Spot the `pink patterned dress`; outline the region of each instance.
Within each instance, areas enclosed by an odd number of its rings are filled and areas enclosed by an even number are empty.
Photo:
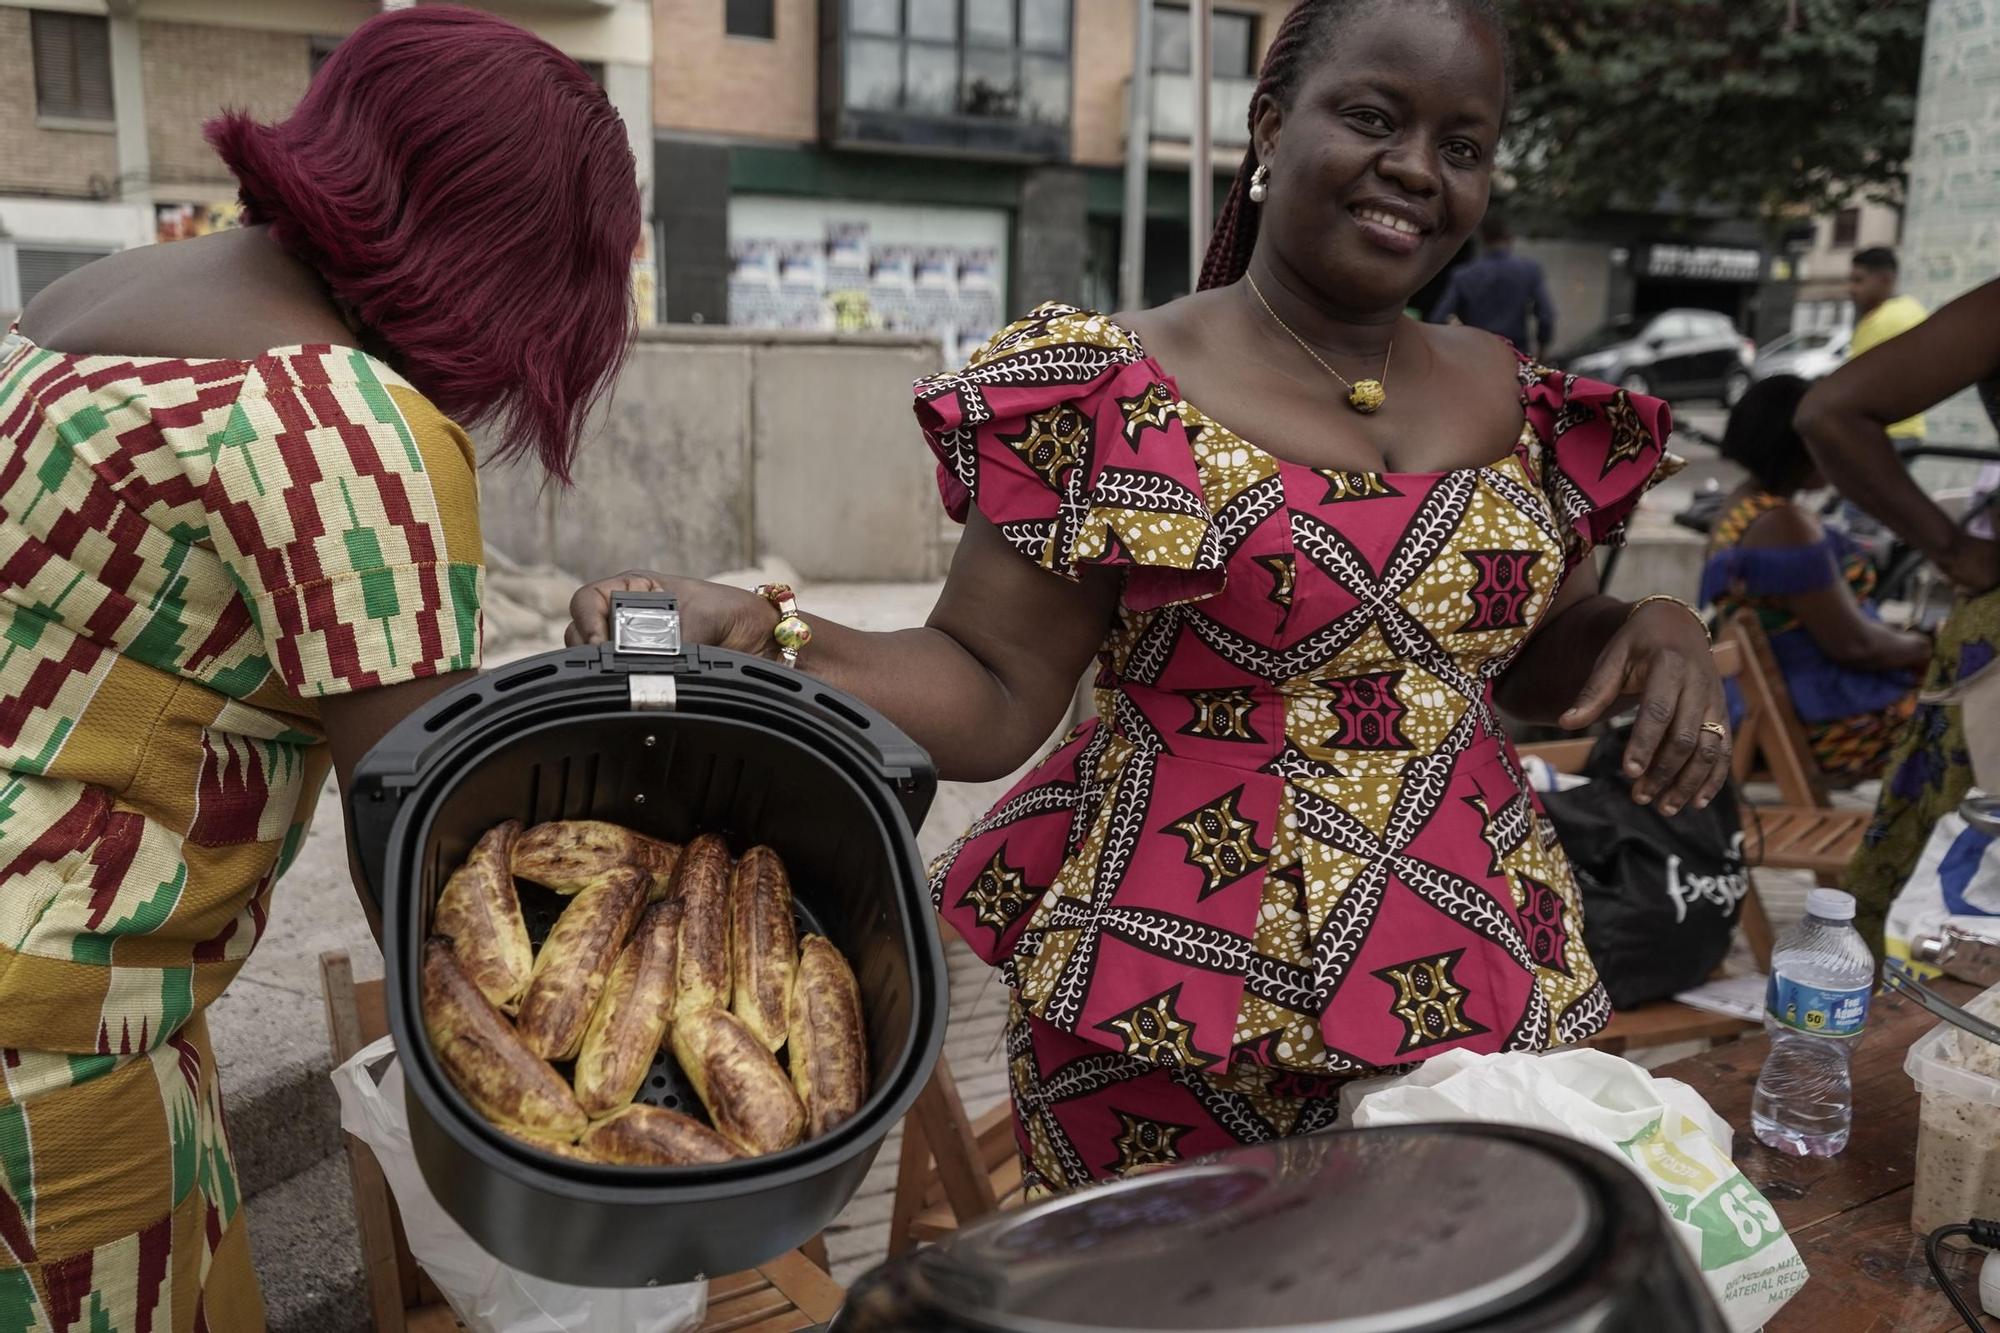
[[[1420,474],[1320,470],[1276,459],[1199,411],[1130,333],[1099,314],[1051,304],[996,335],[964,368],[919,383],[916,406],[954,518],[975,505],[1023,556],[1064,577],[1087,565],[1117,566],[1125,577],[1118,617],[1100,654],[1096,717],[1071,735],[935,864],[932,885],[940,912],[1017,993],[1008,1049],[1019,1138],[1032,1187],[1057,1190],[1238,1143],[1307,1132],[1334,1122],[1340,1083],[1451,1051],[1538,1050],[1595,1033],[1612,1012],[1584,947],[1574,878],[1494,712],[1493,686],[1547,612],[1569,570],[1618,535],[1645,488],[1674,469],[1665,404],[1522,361],[1523,428],[1514,451],[1491,465]]]

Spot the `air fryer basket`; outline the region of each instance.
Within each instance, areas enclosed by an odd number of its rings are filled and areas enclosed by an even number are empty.
[[[572,1285],[634,1287],[741,1270],[795,1247],[821,1230],[859,1187],[881,1142],[930,1075],[942,1038],[947,1004],[943,963],[912,831],[935,791],[927,757],[865,707],[805,677],[761,661],[705,649],[684,655],[640,657],[605,648],[568,650],[528,660],[446,693],[396,728],[359,766],[349,804],[365,872],[382,911],[391,1028],[404,1062],[412,1138],[426,1180],[446,1211],[493,1255],[522,1270]],[[802,928],[825,934],[853,963],[868,1027],[872,1089],[859,1114],[825,1137],[770,1156],[717,1166],[656,1169],[599,1166],[557,1158],[516,1141],[486,1123],[446,1079],[427,1044],[418,1003],[420,954],[437,893],[483,831],[505,819],[607,819],[674,842],[716,831],[739,853],[760,842],[776,848],[791,872]],[[658,1058],[639,1099],[696,1110],[671,1061]],[[562,904],[554,895],[523,885],[523,906],[538,944]]]

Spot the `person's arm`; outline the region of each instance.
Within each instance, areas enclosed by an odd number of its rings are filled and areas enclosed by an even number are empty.
[[[808,600],[799,609],[813,629],[813,640],[800,656],[798,667],[874,707],[930,753],[943,780],[984,781],[1007,776],[1049,739],[1110,628],[1122,583],[1114,570],[1087,567],[1075,583],[1036,567],[1012,548],[990,522],[974,511],[969,518],[947,582],[925,627],[887,632],[862,632],[814,615]],[[754,593],[699,581],[634,571],[585,586],[572,600],[569,643],[597,643],[607,638],[610,595],[621,590],[663,590],[680,598],[684,640],[773,657],[774,609]]]
[[[1788,504],[1760,516],[1744,534],[1742,548],[1747,551],[1819,549],[1827,563],[1827,579],[1819,585],[1781,599],[1828,659],[1847,667],[1873,671],[1914,670],[1928,666],[1933,650],[1931,639],[1917,632],[1891,629],[1868,617],[1845,580],[1835,570],[1832,554],[1819,545],[1824,535],[1813,517],[1797,505]]]
[[[1538,361],[1546,361],[1552,353],[1556,329],[1556,314],[1545,271],[1537,262],[1534,267],[1533,306],[1536,324],[1535,343],[1535,356]]]
[[[1933,561],[1956,585],[1980,593],[2000,585],[2000,543],[1968,536],[1920,486],[1897,453],[1886,431],[1891,424],[1916,416],[1959,391],[2000,372],[2000,280],[1959,298],[1907,333],[1884,342],[1816,384],[1801,403],[1795,423],[1824,474],[1837,489]]]
[[[1623,706],[1637,705],[1638,715],[1625,753],[1625,772],[1634,779],[1633,798],[1643,804],[1655,801],[1670,816],[1689,804],[1705,808],[1729,777],[1729,747],[1724,737],[1703,729],[1704,723],[1727,721],[1726,705],[1702,624],[1682,606],[1654,602],[1638,609],[1601,592],[1594,561],[1586,560],[1569,575],[1542,624],[1496,684],[1495,699],[1506,712],[1522,720],[1581,730]]]

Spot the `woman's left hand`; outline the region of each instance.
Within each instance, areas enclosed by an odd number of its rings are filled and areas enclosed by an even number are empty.
[[[1644,605],[1631,615],[1606,646],[1572,707],[1558,720],[1565,729],[1580,730],[1600,720],[1624,698],[1638,697],[1638,714],[1625,755],[1624,772],[1633,782],[1634,800],[1641,804],[1655,803],[1669,817],[1690,804],[1698,809],[1706,807],[1729,777],[1731,751],[1726,700],[1702,624],[1683,606],[1661,602]]]

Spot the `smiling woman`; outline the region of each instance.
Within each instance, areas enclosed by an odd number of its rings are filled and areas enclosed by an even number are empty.
[[[1018,1140],[1033,1189],[1054,1190],[1239,1143],[1331,1125],[1343,1082],[1455,1050],[1539,1049],[1588,1037],[1611,1012],[1582,940],[1573,874],[1526,783],[1498,713],[1581,729],[1627,698],[1642,706],[1627,757],[1637,797],[1672,813],[1711,798],[1728,773],[1724,704],[1700,622],[1682,606],[1619,603],[1598,592],[1591,551],[1615,539],[1647,486],[1671,469],[1664,404],[1529,363],[1489,334],[1410,321],[1401,312],[1481,221],[1508,95],[1504,32],[1484,0],[1307,0],[1274,39],[1250,112],[1253,145],[1209,252],[1202,291],[1157,309],[1113,315],[1050,304],[992,337],[963,368],[918,384],[916,408],[949,513],[967,524],[948,584],[924,629],[863,634],[818,618],[797,666],[866,698],[932,751],[945,778],[1008,774],[1045,740],[1094,654],[1097,716],[1064,740],[933,869],[939,910],[1016,991],[1009,1046]],[[585,587],[573,602],[573,640],[601,639],[611,590],[659,586],[680,596],[689,639],[777,657],[774,609],[760,597],[636,572]]]

